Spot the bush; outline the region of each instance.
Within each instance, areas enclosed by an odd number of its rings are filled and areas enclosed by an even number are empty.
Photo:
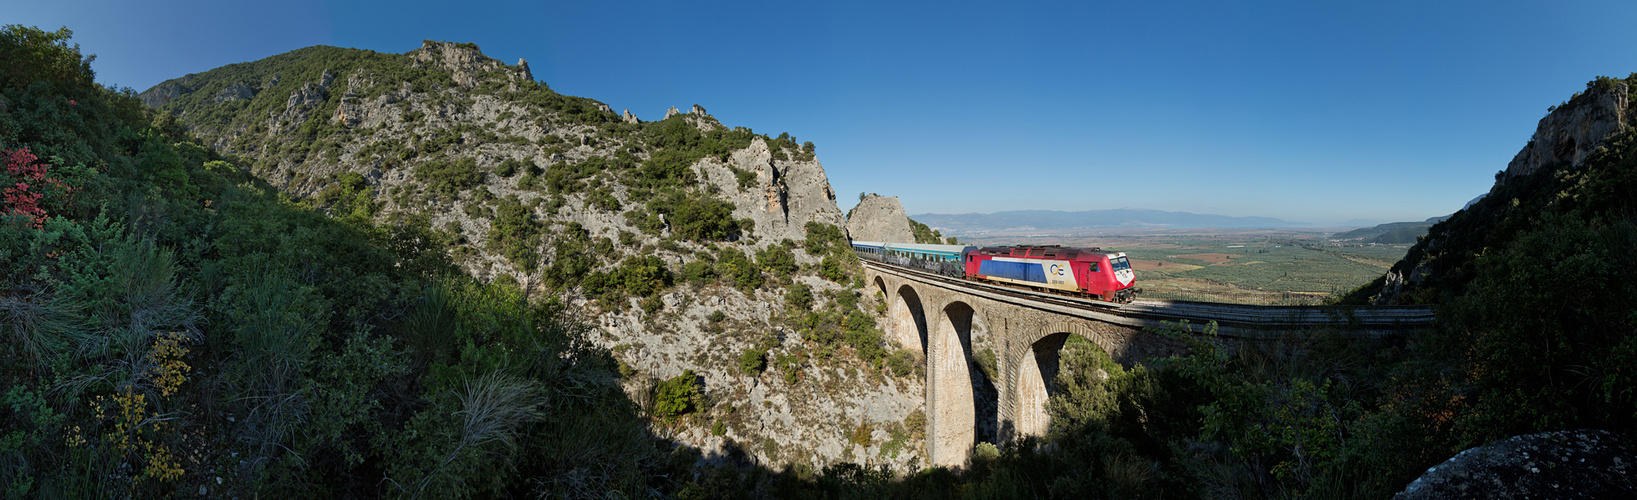
[[[741,354],[739,365],[741,372],[747,375],[759,375],[766,367],[766,351],[759,349],[747,349]]]
[[[516,174],[522,167],[522,163],[514,159],[508,159],[503,161],[496,167],[495,172],[498,175],[504,178],[509,178]]]
[[[770,245],[758,253],[758,265],[775,276],[786,278],[795,274],[798,268],[793,255],[786,247]]]
[[[539,256],[537,250],[542,225],[534,216],[533,210],[522,205],[514,195],[498,201],[496,213],[487,239],[490,248],[504,255],[513,265],[527,273],[533,273],[537,266]]]
[[[804,283],[799,282],[787,288],[787,293],[785,300],[788,307],[797,311],[804,312],[810,311],[813,304],[813,296],[810,288]]]
[[[717,275],[714,264],[712,262],[704,260],[696,260],[687,262],[683,266],[683,272],[684,278],[688,283],[696,285],[701,285],[714,280]]]
[[[442,161],[430,161],[417,166],[414,174],[416,179],[425,183],[432,192],[451,197],[456,196],[459,192],[476,186],[483,181],[483,174],[476,167],[476,163],[474,159],[467,157],[452,162]]]
[[[865,447],[871,446],[872,442],[873,427],[867,421],[863,421],[849,433],[848,438],[849,443]]]
[[[847,283],[849,276],[846,269],[841,263],[838,258],[833,256],[826,256],[822,261],[820,267],[820,275],[830,281],[837,283]]]
[[[815,221],[808,221],[804,227],[806,238],[804,242],[804,248],[809,255],[818,256],[851,251],[846,235],[839,227],[831,224],[826,224]]]
[[[919,353],[913,350],[905,349],[896,351],[889,356],[887,360],[887,365],[894,375],[901,377],[905,377],[916,372],[920,365],[918,364]]]
[[[697,411],[703,401],[703,393],[699,390],[697,378],[694,372],[690,369],[677,376],[662,382],[655,387],[655,415],[670,423],[682,416]]]
[[[743,252],[735,248],[729,247],[724,247],[719,250],[717,262],[717,269],[719,274],[732,280],[732,285],[748,295],[763,284],[763,278],[759,268],[753,265]]]

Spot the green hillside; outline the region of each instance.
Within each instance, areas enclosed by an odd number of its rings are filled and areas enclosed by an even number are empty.
[[[1387,223],[1368,228],[1362,228],[1334,234],[1330,239],[1364,243],[1387,244],[1392,245],[1413,244],[1435,223],[1445,219],[1445,217],[1438,217],[1420,222],[1403,222]]]
[[[0,84],[0,149],[7,155],[6,186],[30,185],[23,193],[8,189],[0,225],[0,379],[0,488],[9,497],[155,497],[205,492],[209,496],[490,496],[499,492],[650,491],[665,462],[621,389],[611,356],[584,341],[585,330],[552,301],[526,302],[516,285],[479,283],[454,275],[446,240],[422,224],[378,225],[363,217],[333,218],[288,198],[249,173],[249,161],[206,149],[169,120],[144,108],[132,93],[96,86],[87,60],[67,41],[69,34],[8,25],[0,35],[0,58],[9,62]]]
[[[1067,340],[1046,408],[1053,420],[1048,436],[975,445],[966,468],[895,472],[888,461],[916,454],[928,420],[920,411],[898,422],[800,422],[875,453],[816,465],[804,451],[781,446],[796,433],[734,442],[747,415],[774,407],[732,404],[736,387],[700,381],[698,373],[726,364],[755,383],[788,391],[791,406],[857,385],[897,386],[922,374],[916,352],[891,352],[873,323],[886,305],[853,292],[862,285],[841,231],[809,213],[797,223],[745,209],[799,196],[792,162],[764,171],[733,170],[747,151],[798,162],[813,158],[813,145],[723,126],[700,110],[652,122],[629,121],[589,99],[564,96],[465,45],[432,43],[402,55],[318,47],[174,80],[142,94],[101,87],[68,33],[9,26],[0,31],[0,191],[0,490],[8,497],[206,497],[936,498],[1385,497],[1464,448],[1517,434],[1592,427],[1637,436],[1637,221],[1637,131],[1611,136],[1586,162],[1508,179],[1486,198],[1433,227],[1386,279],[1354,292],[1348,300],[1436,304],[1440,325],[1401,337],[1361,339],[1344,331],[1317,330],[1275,341],[1239,341],[1154,330],[1190,347],[1189,353],[1121,367],[1090,340]],[[680,304],[708,295],[730,304],[774,304],[764,323],[735,318],[726,306],[702,320],[713,345],[751,346],[686,361],[696,368],[637,387],[636,344],[613,347],[585,320],[618,315],[661,324]],[[709,461],[679,438],[724,435],[729,453]],[[1636,78],[1594,80],[1587,92],[1627,92]],[[781,461],[756,463],[746,451],[764,450]],[[787,343],[768,332],[798,332]]]

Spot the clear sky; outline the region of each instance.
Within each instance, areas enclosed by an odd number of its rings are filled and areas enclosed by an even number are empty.
[[[1141,208],[1332,223],[1352,219],[1399,221],[1448,214],[1483,191],[1529,137],[1548,106],[1564,101],[1596,75],[1624,76],[1637,70],[1637,1],[1327,2],[1323,1],[823,2],[322,2],[0,0],[0,23],[72,28],[83,51],[95,54],[99,82],[142,90],[169,78],[320,44],[405,53],[427,39],[477,43],[486,54],[509,62],[527,58],[536,77],[563,93],[593,98],[652,121],[668,108],[700,104],[725,124],[814,142],[844,211],[865,191],[899,196],[910,214]]]

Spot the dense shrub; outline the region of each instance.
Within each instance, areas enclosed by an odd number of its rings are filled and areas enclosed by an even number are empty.
[[[533,210],[523,205],[514,195],[498,200],[491,228],[487,238],[489,247],[507,258],[513,265],[527,273],[533,273],[537,266],[539,258],[536,248],[540,245],[539,235],[543,226],[534,216]]]
[[[804,313],[810,310],[813,304],[813,296],[810,288],[804,283],[798,282],[787,288],[787,294],[785,298],[787,307]]]
[[[475,187],[483,181],[483,174],[476,167],[475,159],[468,157],[464,157],[453,162],[443,161],[429,161],[417,166],[414,174],[416,179],[426,184],[432,192],[446,196],[455,197],[461,191]]]
[[[748,294],[752,292],[763,284],[764,279],[759,268],[752,264],[742,251],[736,248],[725,246],[718,251],[716,269],[717,274],[730,281],[732,286]]]
[[[692,370],[685,370],[682,374],[664,381],[657,385],[655,389],[655,397],[654,415],[672,423],[678,418],[698,410],[702,406],[704,395],[703,391],[698,387],[698,378]]]
[[[766,367],[766,351],[761,349],[746,349],[741,355],[739,361],[739,367],[741,372],[747,375],[759,375]]]

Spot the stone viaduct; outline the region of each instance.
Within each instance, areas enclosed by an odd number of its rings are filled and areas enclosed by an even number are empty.
[[[1180,319],[1192,319],[1196,329],[1214,317],[1139,302],[1125,307],[1076,307],[1061,300],[1032,299],[989,286],[947,279],[865,260],[866,280],[888,301],[888,336],[907,348],[922,350],[927,360],[926,409],[927,418],[926,441],[931,466],[963,466],[971,447],[978,442],[1000,442],[1028,435],[1045,435],[1050,423],[1044,405],[1048,397],[1048,382],[1056,378],[1058,352],[1070,335],[1078,335],[1098,345],[1116,361],[1127,367],[1143,359],[1182,353],[1187,346],[1181,340],[1144,331]],[[1228,318],[1215,341],[1226,342],[1277,335],[1276,329],[1246,327],[1244,322],[1235,323],[1231,314],[1216,313]],[[1394,324],[1423,324],[1431,319],[1430,311],[1422,310],[1407,322],[1400,320]],[[1192,304],[1196,307],[1212,307],[1243,311],[1247,306]]]

